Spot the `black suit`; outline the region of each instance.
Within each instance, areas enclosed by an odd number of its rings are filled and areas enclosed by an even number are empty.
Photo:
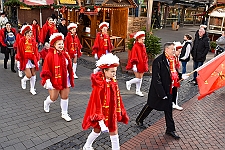
[[[159,56],[153,61],[152,70],[152,78],[150,88],[149,90],[147,103],[142,110],[136,120],[138,122],[143,122],[144,119],[148,116],[150,112],[154,109],[161,111],[164,111],[165,115],[166,122],[167,132],[175,131],[175,127],[172,115],[172,98],[171,89],[172,83],[170,70],[168,61],[166,58],[165,53],[164,53]],[[166,99],[162,99],[167,96],[168,98]]]

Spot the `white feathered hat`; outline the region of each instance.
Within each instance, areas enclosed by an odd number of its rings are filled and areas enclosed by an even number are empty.
[[[30,25],[23,25],[20,32],[23,36],[24,35],[26,31],[31,30],[32,30],[32,26]]]
[[[138,39],[144,36],[145,36],[145,32],[143,31],[140,31],[136,32],[136,33],[133,38],[136,39]]]
[[[53,46],[56,41],[59,40],[64,40],[64,35],[61,33],[54,33],[50,36],[49,41],[50,45]]]
[[[103,69],[108,68],[117,67],[119,64],[119,58],[115,55],[111,54],[113,53],[107,53],[109,54],[102,55],[98,61],[96,63],[96,67]]]
[[[109,23],[105,22],[103,22],[99,24],[99,28],[102,29],[104,27],[110,28],[109,27]]]
[[[75,23],[70,23],[67,28],[69,30],[71,30],[73,28],[77,28],[77,24]]]

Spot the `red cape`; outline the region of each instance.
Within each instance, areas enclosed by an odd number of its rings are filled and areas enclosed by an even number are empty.
[[[58,90],[63,90],[61,89],[67,88],[67,72],[68,70],[70,81],[71,87],[74,87],[74,80],[72,66],[72,62],[68,54],[64,51],[60,52],[62,53],[57,55],[59,55],[59,63],[61,70],[60,75],[61,73],[62,81],[62,85],[59,84],[55,78],[55,66],[54,61],[55,63],[54,56],[54,48],[50,47],[47,55],[44,61],[42,72],[41,71],[40,75],[42,79],[41,84],[44,85],[47,79],[51,79],[50,80],[54,88]],[[68,60],[68,65],[66,66],[65,58],[66,59]]]
[[[106,50],[107,50],[109,51],[107,52],[111,52],[111,51],[113,47],[113,46],[110,40],[110,36],[108,34],[108,38],[106,39],[108,39],[107,44],[108,42],[108,48],[106,49],[104,47],[104,40],[101,32],[98,32],[96,36],[96,38],[93,46],[92,49],[93,52],[91,53],[94,55],[97,53],[99,59],[103,54],[106,54]]]
[[[73,35],[72,37],[71,32],[68,32],[64,42],[64,46],[66,50],[69,54],[71,58],[74,58],[75,57],[74,54],[77,54],[78,59],[82,54],[81,51],[82,46],[79,39],[77,35],[76,34],[73,39]],[[76,43],[77,51],[76,53],[76,51],[72,51],[71,49],[72,45],[71,43]]]
[[[34,39],[37,40],[38,43],[39,41],[40,27],[38,24],[34,25],[35,24],[32,24],[32,28]]]
[[[140,43],[136,41],[130,52],[129,59],[128,57],[128,62],[126,68],[127,70],[131,70],[132,69],[134,64],[136,64],[137,68],[137,70],[139,73],[143,73],[148,71],[148,59],[145,46],[143,45],[145,44],[140,44]]]
[[[17,50],[16,59],[20,61],[20,70],[25,70],[26,66],[27,63],[29,59],[34,61],[35,69],[38,70],[39,70],[38,63],[39,59],[40,61],[40,56],[38,52],[36,40],[35,42],[34,38],[32,38],[29,40],[32,45],[33,52],[34,53],[30,55],[29,58],[25,55],[25,46],[26,38],[24,37],[22,37],[19,42],[19,44],[17,48]]]
[[[91,76],[92,84],[92,88],[93,88],[87,108],[84,117],[82,125],[83,129],[86,130],[91,127],[96,128],[100,128],[98,122],[98,121],[103,120],[105,120],[106,116],[104,116],[103,111],[103,103],[105,99],[105,92],[107,83],[102,72],[97,72],[99,73],[93,74]],[[117,127],[117,122],[122,122],[126,124],[128,123],[129,119],[129,118],[126,112],[119,90],[117,82],[118,81],[112,80],[108,83],[110,83],[110,95],[106,96],[110,96],[109,109],[108,107],[109,112],[108,119],[108,127],[110,132],[116,131]]]
[[[49,34],[49,36],[53,34],[53,33],[57,33],[58,31],[55,25],[49,25],[48,21],[46,21],[46,22],[43,26],[40,33],[39,39],[42,44],[44,44],[45,40],[45,37],[46,39],[48,32]]]

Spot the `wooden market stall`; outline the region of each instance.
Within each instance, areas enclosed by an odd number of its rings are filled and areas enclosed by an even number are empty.
[[[83,20],[83,24],[84,32],[82,33],[81,40],[83,47],[83,51],[89,54],[91,54],[92,50],[92,46],[93,46],[96,35],[96,34],[99,30],[98,26],[101,22],[106,21],[104,22],[109,22],[110,26],[108,31],[110,36],[111,41],[114,47],[115,48],[111,51],[124,51],[125,49],[125,38],[127,37],[128,15],[128,9],[131,7],[137,7],[136,3],[132,0],[104,0],[99,7],[95,7],[94,12],[89,9],[81,11]]]

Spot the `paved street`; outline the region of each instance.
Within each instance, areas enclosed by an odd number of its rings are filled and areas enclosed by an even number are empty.
[[[80,78],[75,80],[75,88],[71,88],[69,104],[69,113],[73,119],[71,122],[67,122],[61,118],[61,110],[59,100],[50,106],[50,113],[44,113],[43,108],[43,102],[49,94],[40,84],[39,72],[38,71],[36,87],[38,94],[34,96],[29,93],[29,82],[27,82],[27,89],[23,90],[20,85],[20,79],[17,74],[12,73],[9,69],[3,69],[3,55],[0,54],[0,107],[0,149],[9,150],[23,150],[27,149],[32,150],[51,149],[55,149],[59,150],[64,149],[71,150],[69,149],[77,150],[81,148],[85,142],[87,137],[91,130],[83,131],[81,125],[83,117],[91,91],[90,75],[94,66],[94,59],[84,55],[79,61],[77,74]],[[224,146],[222,141],[224,137],[224,102],[222,98],[224,89],[214,93],[201,101],[197,101],[196,97],[198,90],[197,86],[193,86],[187,81],[183,81],[179,93],[179,104],[186,108],[182,111],[174,111],[174,118],[177,128],[177,132],[181,137],[181,141],[175,141],[168,137],[164,136],[165,129],[164,116],[162,112],[153,111],[144,122],[151,127],[145,130],[137,128],[135,124],[135,118],[146,102],[147,94],[151,77],[145,75],[142,88],[145,95],[143,98],[134,95],[135,88],[133,85],[130,92],[125,89],[125,81],[133,77],[126,74],[122,74],[119,69],[117,76],[118,82],[122,97],[130,119],[129,125],[119,124],[119,132],[121,149],[194,149],[206,148],[205,145],[209,148],[220,149]],[[162,44],[166,41],[182,41],[184,33],[188,33],[194,35],[198,27],[186,27],[174,32],[169,28],[155,31],[155,34],[162,38]],[[98,150],[108,150],[111,146],[110,140],[108,134],[102,134],[92,146]],[[121,59],[128,55],[125,52],[117,54]],[[192,71],[192,61],[189,61],[187,71]],[[207,60],[212,58],[213,54],[209,52]],[[203,145],[203,141],[208,142]],[[9,61],[8,67],[11,66]],[[216,143],[214,146],[212,143]]]

